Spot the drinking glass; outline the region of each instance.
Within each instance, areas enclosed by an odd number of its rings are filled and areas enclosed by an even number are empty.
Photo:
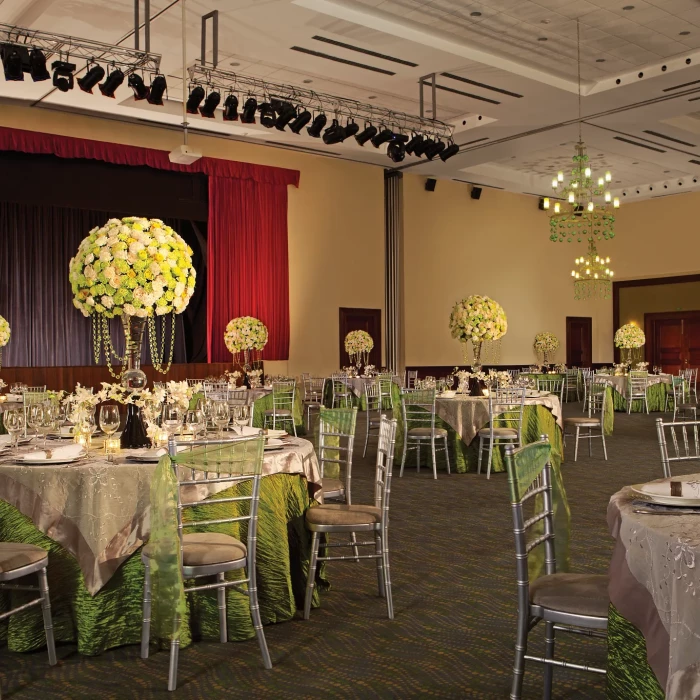
[[[8,410],[3,413],[3,421],[4,425],[11,437],[15,452],[14,453],[16,458],[18,454],[19,439],[25,428],[25,418],[24,411],[20,409],[21,410]]]
[[[34,431],[34,438],[38,442],[40,431],[44,416],[44,406],[41,404],[37,403],[29,406],[27,425]]]
[[[106,434],[105,445],[105,451],[107,454],[107,443],[112,434],[114,434],[118,429],[120,425],[120,418],[119,407],[116,405],[103,405],[100,409],[99,421],[102,431]],[[109,461],[113,461],[113,455],[109,453]]]
[[[451,390],[454,384],[455,379],[453,375],[449,375],[445,377],[445,385],[447,390]]]
[[[250,418],[250,405],[240,405],[235,407],[234,418],[234,422],[239,428],[239,433],[243,435],[243,427],[249,424]]]
[[[181,426],[183,421],[183,411],[177,404],[166,404],[163,409],[161,425],[166,431],[169,437],[175,433]]]
[[[215,424],[219,429],[219,438],[223,438],[223,432],[230,420],[230,412],[228,403],[225,401],[215,401],[213,405],[212,417]]]
[[[197,440],[199,434],[205,423],[205,418],[203,412],[197,409],[195,410],[188,410],[185,416],[184,423],[186,430],[192,434],[193,440]]]

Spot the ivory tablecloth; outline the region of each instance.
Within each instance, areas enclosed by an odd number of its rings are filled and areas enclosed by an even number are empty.
[[[619,394],[625,398],[628,394],[628,389],[629,377],[603,374],[596,374],[595,378],[602,381],[607,384],[614,387]],[[651,374],[648,377],[648,386],[652,386],[656,384],[662,383],[671,385],[672,375],[664,374],[657,375]]]

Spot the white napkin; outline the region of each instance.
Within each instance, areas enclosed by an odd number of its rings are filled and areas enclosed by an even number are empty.
[[[4,435],[0,435],[0,448],[6,445],[12,444],[11,443],[11,436],[8,434],[2,434]]]
[[[160,447],[162,448],[158,448],[139,450],[134,452],[134,456],[148,459],[155,458],[159,458],[163,456],[167,453],[167,448]],[[188,447],[184,446],[178,446],[177,451],[178,453],[189,449]]]
[[[7,401],[14,402],[19,402],[23,401],[23,398],[21,394],[8,394],[10,393],[6,394],[7,398]]]
[[[250,426],[242,426],[241,430],[243,431],[239,434],[246,436],[248,435],[252,436],[257,435],[261,432],[261,428],[258,428]]]
[[[84,446],[77,444],[72,444],[70,445],[65,445],[51,450],[51,459],[72,459],[80,457],[84,452]],[[23,455],[23,460],[43,460],[47,459],[46,451],[37,451]]]

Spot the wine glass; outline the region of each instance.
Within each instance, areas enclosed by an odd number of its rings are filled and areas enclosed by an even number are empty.
[[[250,405],[240,405],[235,407],[233,419],[235,424],[238,426],[240,435],[244,434],[243,433],[243,427],[249,424],[250,418]]]
[[[186,430],[192,434],[193,440],[196,440],[205,423],[205,418],[203,412],[198,409],[193,410],[188,410],[185,416],[184,423]]]
[[[223,438],[223,432],[230,420],[230,412],[228,403],[225,401],[214,401],[213,405],[212,416],[213,421],[219,429],[219,439]]]
[[[103,405],[100,409],[99,423],[102,430],[106,435],[105,444],[105,451],[109,456],[109,461],[113,461],[113,454],[109,453],[107,449],[107,446],[110,436],[116,432],[120,425],[120,418],[119,407],[116,405]]]
[[[11,437],[13,445],[15,449],[15,458],[18,454],[19,440],[20,435],[24,432],[25,426],[25,418],[24,411],[20,409],[21,410],[8,410],[3,413],[3,423]]]
[[[38,442],[40,431],[44,416],[44,406],[38,402],[29,406],[27,425],[34,431],[34,438]]]
[[[445,378],[445,386],[447,390],[451,390],[454,384],[455,379],[453,375],[447,375]]]
[[[183,410],[176,404],[166,404],[163,409],[161,425],[167,432],[169,437],[175,433],[181,426],[183,421]]]

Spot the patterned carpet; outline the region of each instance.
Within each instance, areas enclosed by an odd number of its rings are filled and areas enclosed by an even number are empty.
[[[121,648],[97,657],[80,657],[71,646],[59,646],[59,666],[49,669],[44,653],[23,655],[0,652],[3,697],[29,700],[101,698],[222,698],[239,697],[287,699],[315,698],[508,698],[515,624],[515,591],[513,541],[505,475],[451,475],[440,473],[436,482],[424,471],[407,470],[403,478],[393,481],[391,511],[391,564],[396,620],[389,622],[383,601],[376,596],[376,576],[373,563],[330,563],[328,574],[333,585],[307,623],[301,619],[265,628],[274,668],[264,671],[256,643],[200,643],[180,653],[179,688],[172,696],[166,689],[168,654],[160,651],[141,661],[138,647]],[[599,440],[590,459],[584,444],[578,463],[565,462],[563,472],[572,512],[572,557],[575,571],[606,573],[612,545],[604,519],[609,496],[624,485],[662,476],[653,420],[661,414],[627,416],[617,413],[614,434],[608,441],[609,461],[603,461]],[[603,677],[556,669],[554,684],[554,698],[604,698],[605,684]],[[597,665],[605,663],[605,647],[599,641],[559,635],[558,656]],[[369,502],[372,459],[362,460],[360,448],[355,454],[353,493],[355,502]],[[524,690],[525,698],[540,698],[542,673],[538,664],[527,665]],[[541,654],[542,629],[531,633],[531,650]],[[574,415],[578,407],[568,403],[564,413]],[[358,434],[364,438],[364,423],[358,422]],[[566,451],[573,460],[573,444]]]

